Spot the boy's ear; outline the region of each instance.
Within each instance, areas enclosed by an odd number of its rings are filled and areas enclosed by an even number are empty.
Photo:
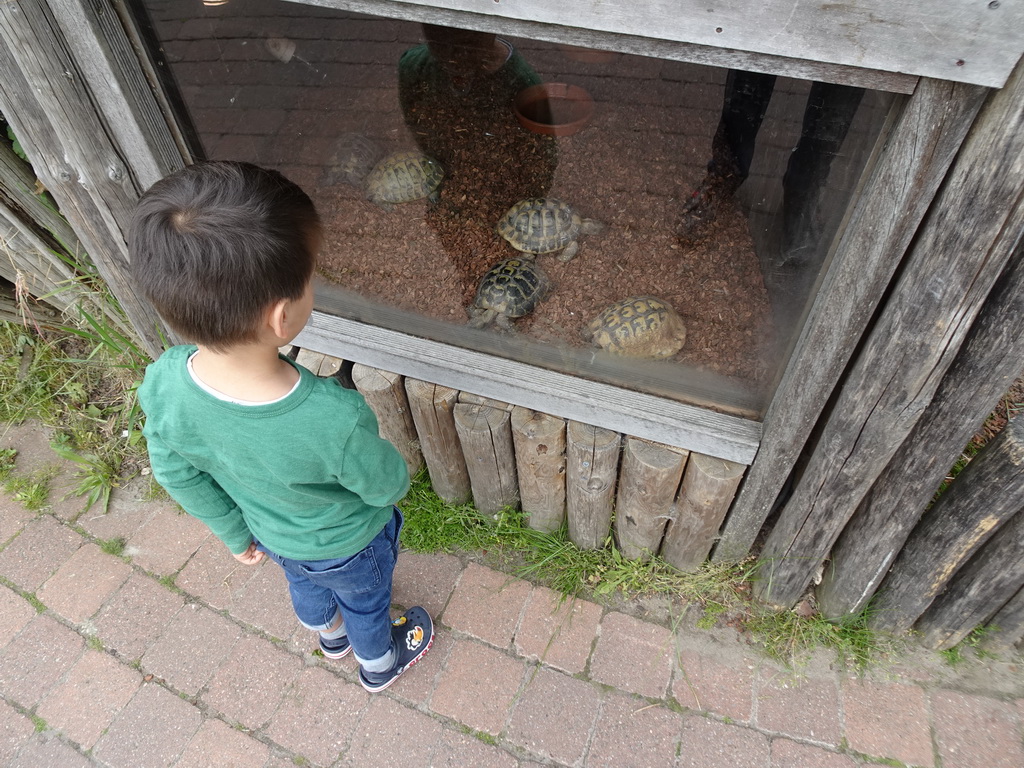
[[[280,299],[272,304],[266,312],[265,318],[267,326],[277,336],[283,338],[287,337],[287,316],[290,309],[290,303],[288,299]]]

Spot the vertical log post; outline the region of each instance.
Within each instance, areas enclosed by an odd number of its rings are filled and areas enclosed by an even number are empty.
[[[627,437],[620,472],[614,524],[618,545],[624,556],[631,559],[646,560],[658,553],[666,526],[670,518],[671,510],[689,454],[684,450],[632,437]]]
[[[517,406],[511,411],[511,421],[521,504],[529,526],[537,530],[552,532],[558,530],[565,520],[566,498],[565,465],[566,426],[564,420],[544,413]]]
[[[999,527],[1024,507],[1024,419],[1019,418],[1012,421],[980,451],[924,516],[907,541],[877,593],[871,625],[883,631],[899,632],[909,629],[956,573]]]
[[[352,376],[357,390],[362,394],[377,417],[380,435],[394,444],[405,460],[411,475],[415,475],[422,465],[422,455],[406,397],[402,377],[396,374],[358,364],[353,367]]]
[[[662,545],[661,555],[670,564],[682,571],[694,571],[706,560],[745,471],[745,465],[696,453],[691,453],[684,475],[679,495],[674,505],[675,509]]]
[[[453,504],[463,504],[471,499],[471,489],[468,471],[454,420],[454,410],[458,396],[457,390],[431,383],[407,378],[405,383],[410,409],[434,491],[441,499]]]
[[[316,372],[318,376],[327,378],[334,377],[340,371],[344,361],[338,358],[327,355],[324,355],[320,365]]]
[[[494,516],[506,506],[517,506],[519,500],[511,426],[511,418],[508,410],[487,405],[459,402],[454,409],[454,420],[463,451],[470,480],[474,505],[484,514]]]
[[[570,420],[567,427],[566,481],[567,485],[567,519],[570,539],[578,546],[585,549],[598,549],[603,546],[610,532],[619,459],[620,435],[616,432]]]
[[[1022,587],[989,619],[989,625],[991,632],[986,635],[982,642],[982,648],[993,651],[1010,651],[1015,645],[1024,641],[1024,587]]]
[[[962,569],[958,572],[944,592],[937,597],[915,626],[922,636],[922,644],[935,649],[947,649],[957,644],[976,628],[982,625],[1024,585],[1024,513],[1018,512],[1011,520],[1002,526]]]
[[[297,355],[294,359],[296,363],[304,367],[315,375],[319,375],[319,370],[325,358],[325,355],[305,348],[300,348]]]

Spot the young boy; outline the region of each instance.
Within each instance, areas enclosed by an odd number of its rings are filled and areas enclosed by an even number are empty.
[[[312,274],[321,239],[319,219],[312,201],[300,188],[275,171],[237,162],[211,162],[192,165],[158,182],[141,198],[128,231],[133,277],[170,327],[196,344],[171,347],[148,369],[138,395],[147,417],[145,430],[154,477],[186,511],[205,523],[242,564],[256,565],[267,555],[285,570],[295,613],[304,626],[319,633],[320,649],[327,658],[340,658],[354,650],[362,686],[373,693],[385,689],[427,652],[433,640],[432,620],[420,606],[390,622],[392,577],[403,518],[396,504],[409,489],[408,469],[396,448],[378,436],[377,420],[359,393],[341,387],[336,380],[317,377],[279,354],[278,349],[292,341],[307,321],[313,306]]]

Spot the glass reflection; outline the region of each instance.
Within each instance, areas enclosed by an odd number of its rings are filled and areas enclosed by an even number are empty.
[[[189,0],[142,0],[145,15],[187,110],[206,158],[245,160],[277,168],[308,190],[318,205],[326,227],[320,308],[382,326],[724,410],[757,415],[782,367],[892,100],[884,93],[368,16],[278,0],[254,0],[207,8]],[[502,319],[479,319],[497,305]]]

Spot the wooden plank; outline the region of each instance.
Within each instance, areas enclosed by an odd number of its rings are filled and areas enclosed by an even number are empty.
[[[610,533],[621,441],[620,433],[571,420],[567,427],[567,448],[566,471],[568,532],[572,542],[584,549],[599,549],[603,547]]]
[[[335,357],[324,355],[322,360],[316,372],[318,376],[327,378],[336,376],[342,368],[344,361]]]
[[[985,636],[982,642],[982,647],[987,650],[994,651],[1009,651],[1024,640],[1024,587],[1021,587],[989,620],[988,625],[989,631]]]
[[[885,468],[833,547],[828,567],[816,592],[820,611],[832,618],[858,613],[866,606],[948,471],[995,404],[1021,372],[1021,363],[1024,359],[1024,327],[1019,319],[1024,316],[1024,241],[1017,246],[1007,266],[984,305],[965,342],[916,427]]]
[[[798,601],[817,568],[854,512],[929,404],[994,283],[1005,266],[1024,226],[1024,65],[1005,90],[994,92],[965,142],[933,205],[934,212],[918,233],[883,312],[843,382],[841,393],[825,422],[818,444],[766,541],[761,556],[770,562],[770,575],[754,585],[755,596],[769,603],[790,607]]]
[[[136,295],[133,282],[128,278],[128,260],[125,233],[132,209],[141,191],[134,181],[131,157],[124,153],[96,111],[91,88],[103,88],[103,77],[89,83],[68,53],[67,41],[48,8],[40,2],[0,4],[0,96],[0,109],[7,117],[32,161],[33,167],[77,232],[104,281],[116,297],[151,354],[162,352],[164,338],[177,338],[161,322],[153,309]]]
[[[352,377],[357,390],[362,394],[377,417],[380,436],[392,443],[402,455],[407,465],[410,476],[414,476],[422,466],[423,462],[417,435],[408,404],[402,377],[393,373],[359,365],[353,366]]]
[[[923,517],[908,539],[875,597],[871,625],[879,630],[897,632],[909,629],[950,581],[953,576],[988,539],[1024,506],[1024,419],[1015,419],[981,450]]]
[[[405,383],[409,405],[434,492],[445,501],[455,504],[461,504],[471,499],[471,487],[466,464],[454,419],[454,410],[459,392],[453,389],[407,377]]]
[[[506,410],[487,406],[458,403],[454,409],[454,419],[469,474],[474,505],[484,514],[494,516],[506,507],[517,507],[519,502],[510,413]]]
[[[1024,583],[1024,513],[1018,512],[1015,517],[1001,527],[992,537],[956,575],[948,586],[932,603],[915,625],[923,645],[935,649],[948,649],[962,641],[975,629],[988,623],[989,619],[1019,591]]]
[[[742,485],[711,558],[717,562],[740,561],[747,556],[821,414],[916,231],[983,100],[983,89],[925,80],[901,112],[865,182],[861,199],[839,239],[795,349],[764,417],[764,439]]]
[[[684,572],[694,571],[707,559],[745,470],[746,466],[692,452],[687,464],[679,494],[675,502],[671,520],[662,543],[661,556],[670,564]]]
[[[547,532],[557,531],[566,520],[566,459],[565,455],[566,437],[566,427],[564,419],[517,406],[511,410],[511,422],[521,505],[529,526],[535,529]]]
[[[295,342],[301,346],[376,367],[383,367],[410,377],[439,383],[454,389],[472,391],[479,395],[608,429],[742,463],[750,463],[760,438],[760,426],[756,421],[735,417],[663,398],[557,372],[513,360],[501,358],[316,311]]]
[[[527,24],[564,30],[577,30],[696,45],[711,51],[727,49],[800,61],[818,62],[997,87],[1002,85],[1022,53],[1020,29],[1024,27],[1024,14],[1018,4],[946,0],[939,15],[927,0],[893,3],[882,0],[861,0],[846,4],[825,4],[812,0],[765,0],[756,4],[746,3],[721,4],[711,7],[698,0],[637,0],[629,4],[571,0],[555,3],[544,0],[510,0],[487,3],[470,0],[403,0],[387,2],[360,0],[315,0],[315,5],[353,9],[369,13],[430,22],[447,21],[456,25],[520,35]],[[568,31],[557,42],[580,43],[581,34]]]
[[[672,507],[689,453],[685,451],[627,436],[622,457],[615,508],[614,527],[618,547],[626,558],[645,561],[658,553],[665,529],[671,517]]]

